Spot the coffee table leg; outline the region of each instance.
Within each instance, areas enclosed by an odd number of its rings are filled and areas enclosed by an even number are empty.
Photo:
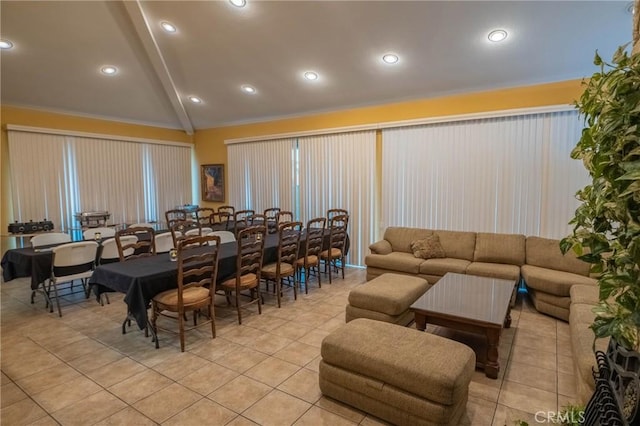
[[[488,344],[486,358],[487,358],[485,366],[485,375],[490,378],[494,379],[498,379],[498,374],[500,367],[498,359],[498,350],[500,334],[501,329],[487,329],[487,342]]]
[[[426,327],[426,317],[417,313],[415,313],[415,321],[417,330],[421,331],[425,331]]]
[[[504,328],[510,328],[512,319],[510,313],[511,309],[509,308],[507,312],[507,313],[504,324]]]

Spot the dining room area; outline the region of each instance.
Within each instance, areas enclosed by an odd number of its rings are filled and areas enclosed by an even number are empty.
[[[103,418],[112,424],[165,424],[193,424],[201,418],[216,424],[251,420],[259,424],[290,421],[306,413],[312,423],[331,412],[312,405],[318,402],[317,376],[321,339],[344,322],[344,308],[350,289],[362,280],[363,270],[346,267],[348,211],[331,208],[326,217],[316,218],[304,225],[292,220],[292,213],[272,207],[266,214],[242,211],[225,213],[231,206],[217,210],[204,208],[191,212],[175,208],[166,212],[166,233],[140,223],[117,230],[112,227],[86,228],[81,241],[73,241],[68,234],[50,231],[34,235],[28,246],[4,251],[2,266],[2,375],[12,380],[10,387],[3,382],[3,402],[17,410],[14,414],[3,412],[3,421],[29,423],[92,424]],[[58,265],[66,249],[88,245],[90,255],[74,254],[68,262]],[[330,407],[349,411],[335,402],[325,400]],[[110,244],[115,246],[116,256],[109,259]],[[251,406],[255,414],[237,415]],[[254,403],[281,387],[261,404]],[[169,235],[168,243],[163,245],[161,235]]]

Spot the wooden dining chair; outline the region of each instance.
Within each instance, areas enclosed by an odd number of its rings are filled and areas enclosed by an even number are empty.
[[[278,228],[278,237],[277,260],[262,267],[262,278],[267,282],[267,290],[269,281],[274,281],[274,290],[277,296],[277,302],[279,309],[281,306],[282,289],[285,279],[293,289],[294,295],[294,300],[297,300],[296,263],[298,256],[301,230],[302,226],[302,222],[289,222],[281,224]]]
[[[237,238],[240,231],[249,226],[249,217],[255,214],[255,210],[241,210],[234,213],[234,232]]]
[[[241,309],[251,304],[257,303],[258,307],[258,313],[262,314],[262,304],[260,290],[260,284],[264,245],[266,230],[264,226],[246,228],[239,232],[237,240],[238,247],[238,251],[236,259],[236,271],[233,277],[226,280],[219,284],[218,288],[224,292],[227,299],[228,304],[231,305],[231,297],[233,293],[239,324],[242,324],[242,316]],[[241,305],[240,301],[241,293],[249,290],[250,301]]]
[[[264,209],[263,214],[266,219],[267,232],[271,234],[272,233],[276,233],[278,230],[277,216],[281,209],[276,207]]]
[[[339,267],[342,272],[342,277],[344,280],[345,262],[345,251],[348,221],[348,215],[338,215],[329,220],[329,243],[328,248],[320,253],[320,258],[324,263],[324,272],[329,274],[329,282],[331,285],[332,279],[332,269],[338,270]]]
[[[187,232],[194,229],[198,229],[198,224],[195,220],[189,219],[178,219],[172,220],[167,224],[172,235],[173,243],[174,247],[177,247],[180,240],[185,237]]]
[[[288,222],[293,222],[294,220],[293,213],[290,211],[281,211],[277,214],[276,219],[277,225]]]
[[[212,216],[216,211],[212,208],[204,207],[200,207],[195,210],[196,219],[201,226],[206,227],[210,226],[212,223]]]
[[[129,227],[116,233],[115,238],[118,250],[120,261],[129,260],[141,257],[156,255],[155,246],[155,232],[153,228],[147,227]]]
[[[330,221],[333,217],[341,215],[346,215],[348,218],[349,214],[348,211],[344,209],[334,208],[335,209],[331,209],[327,210],[327,220]]]
[[[253,214],[247,217],[247,225],[250,226],[263,226],[267,227],[267,221],[267,217],[263,214]],[[267,232],[268,232],[268,228],[267,228]]]
[[[304,253],[303,257],[298,258],[296,262],[296,267],[298,274],[298,282],[302,285],[302,272],[304,271],[305,294],[308,294],[308,290],[311,273],[314,272],[317,278],[319,288],[321,288],[320,257],[320,253],[323,247],[325,226],[326,226],[326,217],[312,219],[308,222],[305,230],[306,234],[306,238],[304,244]]]
[[[212,214],[211,219],[211,223],[213,227],[217,230],[228,231],[230,230],[230,224],[233,218],[231,214],[227,212],[221,212],[219,211]]]
[[[231,219],[235,217],[235,208],[234,206],[226,205],[222,205],[224,206],[219,206],[217,210],[218,213],[227,213]]]
[[[154,296],[152,300],[152,312],[151,325],[155,333],[156,348],[159,348],[159,341],[158,330],[176,333],[174,329],[158,326],[158,320],[160,316],[174,320],[177,320],[181,351],[185,351],[185,332],[210,323],[212,338],[216,337],[214,306],[215,291],[217,275],[220,238],[214,235],[188,237],[180,241],[177,248],[178,254],[178,267],[177,288],[168,290]],[[206,308],[208,321],[198,323],[198,313]],[[193,326],[186,327],[186,316],[187,312],[193,312]],[[208,245],[206,251],[194,249],[203,245]]]
[[[171,222],[177,220],[185,220],[190,217],[184,209],[174,209],[170,210],[165,211],[165,220],[168,227],[169,227],[170,223]]]

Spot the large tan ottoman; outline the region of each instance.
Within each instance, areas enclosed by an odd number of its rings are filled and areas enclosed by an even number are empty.
[[[469,383],[475,368],[475,355],[472,349],[460,343],[442,337],[387,323],[368,319],[356,319],[335,330],[323,340],[321,350],[322,360],[319,367],[319,385],[323,394],[348,404],[397,425],[458,425],[466,409]]]
[[[346,307],[346,323],[358,318],[367,318],[402,325],[408,325],[413,319],[413,313],[409,311],[409,307],[428,290],[429,284],[425,279],[398,274],[386,273],[375,278],[351,291],[348,299],[349,303]]]

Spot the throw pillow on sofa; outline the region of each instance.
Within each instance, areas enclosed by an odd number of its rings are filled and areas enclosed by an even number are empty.
[[[411,242],[411,249],[415,257],[420,258],[426,259],[437,258],[446,258],[446,255],[443,248],[437,235],[432,235],[421,239],[415,240]]]

